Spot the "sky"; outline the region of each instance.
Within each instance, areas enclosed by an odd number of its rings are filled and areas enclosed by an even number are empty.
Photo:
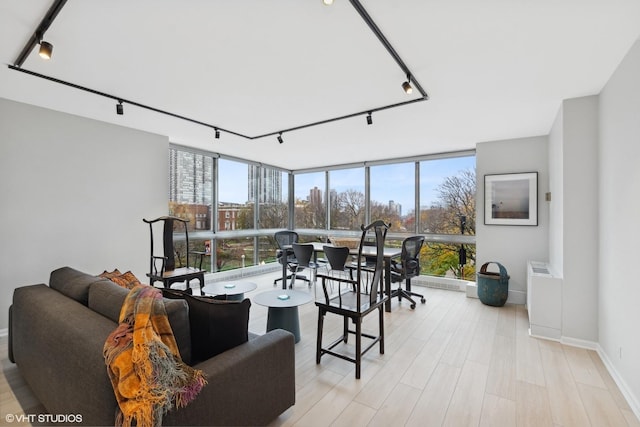
[[[391,200],[402,205],[402,214],[407,214],[414,206],[414,200],[415,170],[412,163],[400,163],[387,165],[371,166],[371,199],[386,204]],[[475,156],[423,161],[420,168],[421,193],[420,197],[422,206],[428,206],[437,200],[436,188],[441,184],[446,177],[455,175],[461,171],[475,168]],[[248,182],[247,164],[221,159],[219,165],[220,169],[219,200],[227,202],[243,203],[247,202]],[[364,193],[364,168],[330,170],[330,186],[339,193],[353,188]],[[315,186],[323,190],[324,196],[324,172],[295,174],[295,197],[303,200],[307,199],[310,189]],[[287,195],[286,187],[287,183],[285,178],[283,184],[283,197]]]

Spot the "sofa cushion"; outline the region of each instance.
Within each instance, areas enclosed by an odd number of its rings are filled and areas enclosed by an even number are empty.
[[[248,331],[249,311],[251,304],[249,298],[242,301],[226,301],[210,298],[185,295],[184,297],[189,306],[189,318],[191,326],[192,360],[196,362],[205,360],[248,341]]]
[[[73,299],[81,303],[86,306],[88,302],[89,287],[93,284],[99,282],[108,282],[108,280],[100,277],[91,275],[74,269],[69,267],[63,267],[52,271],[50,277],[49,286],[68,297]]]
[[[130,290],[120,286],[108,280],[104,281],[95,283],[89,290],[89,298],[88,305],[91,309],[108,318],[118,324],[122,305]],[[189,322],[189,311],[187,303],[183,300],[172,300],[165,298],[164,301],[167,314],[181,357],[185,363],[192,364],[191,338],[191,334]]]

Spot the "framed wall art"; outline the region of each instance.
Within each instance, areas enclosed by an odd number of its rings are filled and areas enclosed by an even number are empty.
[[[484,176],[485,194],[485,207],[484,224],[489,225],[517,225],[538,226],[537,197],[537,187],[538,173],[533,171],[528,173],[492,174]]]

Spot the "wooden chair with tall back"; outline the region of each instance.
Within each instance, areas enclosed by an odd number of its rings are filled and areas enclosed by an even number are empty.
[[[165,288],[170,288],[171,284],[185,282],[187,291],[190,291],[189,282],[195,279],[199,281],[200,289],[204,286],[204,275],[207,271],[202,269],[202,257],[199,266],[190,266],[189,261],[189,240],[187,223],[190,221],[181,218],[169,216],[163,216],[152,220],[142,219],[145,223],[149,224],[150,230],[151,251],[150,258],[150,266],[148,276],[150,280],[150,285],[153,286],[155,282],[161,282]],[[183,231],[185,240],[185,253],[186,261],[184,266],[182,263],[181,254],[176,251],[174,240],[174,227],[179,231]],[[162,223],[162,256],[156,255],[156,248],[154,245],[154,225],[157,223]],[[161,228],[158,224],[157,228]]]
[[[359,263],[355,269],[355,279],[317,274],[322,280],[322,286],[324,297],[315,302],[318,309],[318,322],[316,356],[316,363],[319,364],[322,356],[327,354],[355,363],[355,376],[358,380],[361,375],[361,366],[362,356],[378,343],[380,354],[384,354],[384,304],[389,297],[380,293],[383,274],[383,251],[386,234],[389,226],[380,219],[366,226],[361,226],[362,232],[359,248],[359,259],[362,259],[362,250],[365,241],[369,236],[373,236],[377,253],[375,260],[375,265],[369,266]],[[342,335],[325,347],[322,343],[324,318],[329,313],[343,317],[343,326]],[[378,311],[379,330],[377,335],[363,332],[362,327],[363,320],[367,315]],[[349,351],[339,352],[333,350],[340,344],[347,344],[349,334],[353,334],[355,338],[355,356],[351,356]],[[327,288],[329,282],[338,283],[338,291],[334,294],[330,294]],[[363,350],[362,346],[362,337],[373,340]],[[355,329],[350,329],[349,320],[353,323]]]

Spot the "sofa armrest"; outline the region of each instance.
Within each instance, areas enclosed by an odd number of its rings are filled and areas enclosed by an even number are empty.
[[[15,363],[14,356],[13,357],[12,330],[12,315],[13,305],[10,305],[8,315],[9,313],[8,322],[8,356],[9,360],[11,363]]]
[[[205,373],[208,383],[202,390],[196,399],[184,408],[170,411],[163,419],[163,425],[242,425],[266,425],[295,403],[295,346],[293,334],[282,330],[273,330],[194,366]]]

